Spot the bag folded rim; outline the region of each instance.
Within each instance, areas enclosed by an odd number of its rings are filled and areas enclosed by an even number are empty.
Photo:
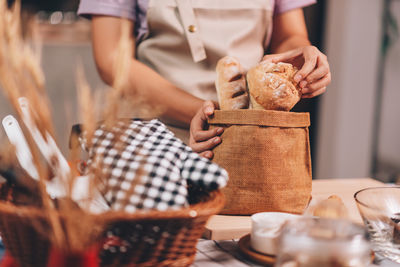
[[[208,123],[211,125],[250,125],[259,126],[282,127],[292,127],[296,128],[309,127],[310,125],[310,117],[309,113],[303,112],[273,111],[275,110],[256,110],[245,109],[241,110],[215,110],[213,118],[209,118]]]

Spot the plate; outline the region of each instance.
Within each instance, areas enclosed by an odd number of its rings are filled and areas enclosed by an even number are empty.
[[[275,256],[263,254],[256,251],[251,248],[250,241],[250,234],[248,234],[242,237],[241,237],[238,243],[239,247],[239,249],[247,258],[263,265],[269,266],[273,266],[276,260]]]

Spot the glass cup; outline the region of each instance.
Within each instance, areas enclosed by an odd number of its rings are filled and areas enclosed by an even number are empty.
[[[370,245],[366,237],[365,229],[348,221],[332,219],[309,217],[305,217],[287,222],[284,227],[278,243],[278,252],[276,266],[281,267],[359,267],[368,266],[371,262]]]
[[[358,191],[354,196],[360,213],[368,232],[368,235],[375,253],[378,260],[383,257],[394,261],[400,263],[400,187],[373,187]]]

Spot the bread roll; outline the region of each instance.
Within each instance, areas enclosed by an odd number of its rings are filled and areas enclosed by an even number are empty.
[[[339,196],[335,195],[333,195],[329,197],[329,198],[322,201],[316,206],[313,215],[318,217],[329,218],[338,219],[343,218],[347,218],[348,216],[348,212],[342,200]]]
[[[216,68],[217,76],[216,83],[215,81],[218,97],[219,105],[221,110],[244,109],[248,108],[249,100],[247,91],[245,75],[241,65],[237,59],[233,57],[227,56],[219,60]]]
[[[249,89],[251,108],[256,109],[276,110],[287,111],[291,110],[301,97],[301,88],[294,82],[293,78],[297,71],[297,69],[290,64],[286,63],[282,63],[260,62],[259,64],[249,70],[247,74],[247,81]]]

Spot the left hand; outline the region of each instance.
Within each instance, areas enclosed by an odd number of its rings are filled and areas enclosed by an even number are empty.
[[[214,113],[214,109],[218,108],[218,104],[211,101],[205,101],[202,106],[197,112],[193,118],[191,122],[190,129],[190,136],[189,145],[194,151],[198,153],[202,156],[209,159],[213,159],[213,154],[212,149],[216,146],[222,142],[220,135],[223,133],[223,128],[219,127],[212,129],[208,129],[208,120]]]
[[[306,46],[278,54],[265,55],[263,60],[276,63],[279,62],[285,62],[290,63],[298,68],[299,70],[295,76],[294,79],[302,89],[302,98],[311,98],[319,95],[325,92],[327,87],[331,81],[331,74],[327,57],[314,46]]]

